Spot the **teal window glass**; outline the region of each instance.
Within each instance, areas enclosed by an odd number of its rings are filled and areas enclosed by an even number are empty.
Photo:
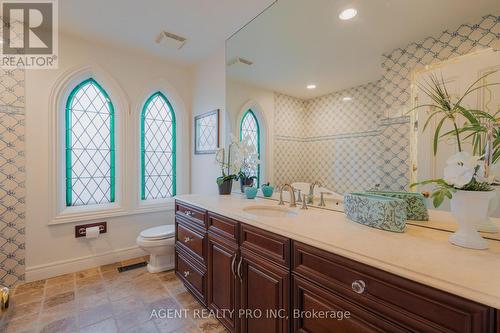
[[[176,128],[175,115],[172,106],[164,95],[160,92],[157,92],[149,97],[143,107],[141,115],[141,196],[142,200],[155,199],[160,199],[175,196],[176,192]]]
[[[257,152],[260,160],[260,129],[258,121],[253,111],[249,109],[245,113],[242,118],[240,125],[240,141],[248,137],[250,141],[255,147]],[[260,165],[253,170],[245,170],[249,175],[257,177],[257,186],[260,186]]]
[[[66,138],[66,206],[80,206],[115,202],[115,155],[114,132],[114,110],[113,105],[106,91],[93,79],[87,79],[75,87],[71,92],[66,104],[65,134]]]

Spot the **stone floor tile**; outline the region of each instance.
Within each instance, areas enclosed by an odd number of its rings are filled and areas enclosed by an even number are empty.
[[[109,318],[113,317],[112,307],[110,303],[100,305],[96,306],[89,309],[82,310],[78,312],[78,321],[79,327],[85,327],[99,322]]]
[[[42,327],[41,328],[40,333],[65,333],[78,332],[76,317],[75,316],[71,316],[69,317],[63,318],[49,323]]]
[[[80,328],[80,333],[114,333],[118,332],[118,330],[116,326],[114,318],[110,318],[105,320],[83,328]]]

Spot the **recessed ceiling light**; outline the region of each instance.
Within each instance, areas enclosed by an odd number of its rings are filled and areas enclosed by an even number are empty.
[[[349,8],[344,10],[339,14],[339,18],[342,20],[349,20],[353,18],[357,15],[357,10],[353,8]]]
[[[345,102],[353,100],[352,99],[352,97],[346,96],[347,97],[343,97],[342,100],[343,101]]]
[[[308,86],[307,84],[307,89],[311,90],[316,88],[316,85],[314,84],[309,84]]]

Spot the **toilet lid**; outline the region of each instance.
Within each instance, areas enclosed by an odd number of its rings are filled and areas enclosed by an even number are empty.
[[[175,233],[175,229],[174,225],[163,225],[155,227],[144,230],[140,233],[140,236],[147,239],[161,239],[168,238],[174,235]]]

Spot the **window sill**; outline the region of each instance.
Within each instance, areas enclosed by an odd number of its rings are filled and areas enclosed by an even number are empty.
[[[171,203],[154,204],[144,205],[132,210],[126,210],[121,208],[109,209],[97,211],[66,213],[62,213],[54,218],[47,225],[56,225],[79,222],[85,222],[95,220],[126,216],[162,212],[168,212],[174,210],[174,203],[173,199]]]

